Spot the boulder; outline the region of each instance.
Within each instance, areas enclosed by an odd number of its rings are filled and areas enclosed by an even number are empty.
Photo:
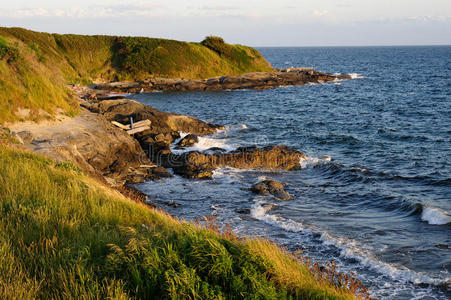
[[[192,146],[199,141],[199,139],[197,135],[193,134],[189,134],[186,136],[176,144],[182,147],[190,147]]]
[[[281,200],[289,200],[291,197],[289,193],[284,190],[284,186],[279,182],[272,180],[264,180],[252,186],[251,191],[252,191],[257,194],[262,195],[272,195],[277,198]]]

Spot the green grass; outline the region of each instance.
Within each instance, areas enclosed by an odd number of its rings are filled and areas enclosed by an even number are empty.
[[[32,112],[24,119],[38,119],[48,114],[53,115],[58,111],[71,115],[77,114],[77,105],[67,89],[65,84],[89,84],[96,81],[127,80],[140,80],[151,77],[182,78],[206,78],[223,75],[235,75],[256,71],[273,71],[272,67],[255,49],[239,45],[230,45],[223,42],[213,44],[205,42],[199,43],[191,43],[171,40],[137,37],[65,35],[42,33],[19,28],[10,28],[0,27],[0,122],[20,120],[17,113],[19,108],[27,108]]]
[[[343,289],[339,289],[313,275],[306,266],[271,243],[263,240],[241,240],[229,234],[219,234],[216,230],[202,228],[197,225],[179,221],[162,212],[132,201],[87,177],[70,164],[58,164],[38,156],[0,145],[0,275],[0,293],[3,299],[67,298],[78,299],[106,298],[111,299],[149,298],[260,299],[291,298],[308,299],[352,299],[354,295]]]

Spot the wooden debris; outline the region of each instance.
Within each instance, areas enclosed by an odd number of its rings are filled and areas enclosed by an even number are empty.
[[[146,126],[150,128],[151,121],[147,119],[146,120],[138,121],[140,122],[133,123],[133,129],[139,128],[140,127],[144,127]],[[131,130],[131,126],[129,125],[125,125],[115,121],[111,121],[112,124],[124,130]]]
[[[137,133],[150,129],[150,126],[143,126],[139,127],[134,127],[134,129],[127,130],[126,132],[130,135],[136,134]]]

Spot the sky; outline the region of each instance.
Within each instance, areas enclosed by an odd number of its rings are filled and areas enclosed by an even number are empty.
[[[289,0],[230,0],[224,1],[190,0],[141,1],[93,0],[62,0],[58,1],[42,0],[0,0],[0,26],[10,27],[15,26],[41,31],[57,33],[99,34],[156,37],[190,41],[201,41],[205,36],[212,35],[222,36],[228,43],[237,43],[255,46],[350,46],[389,45],[451,45],[451,0],[323,0],[319,1]]]

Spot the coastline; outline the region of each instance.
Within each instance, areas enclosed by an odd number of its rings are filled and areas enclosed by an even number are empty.
[[[247,73],[236,76],[221,76],[204,79],[157,78],[153,78],[137,81],[116,82],[93,84],[87,90],[84,86],[84,94],[80,95],[86,99],[107,99],[115,96],[110,93],[136,93],[166,91],[212,91],[227,90],[250,89],[262,90],[275,88],[283,86],[289,86],[311,84],[317,84],[334,81],[352,79],[352,75],[330,74],[311,69],[291,67],[287,69],[279,69],[275,72],[257,72]]]

